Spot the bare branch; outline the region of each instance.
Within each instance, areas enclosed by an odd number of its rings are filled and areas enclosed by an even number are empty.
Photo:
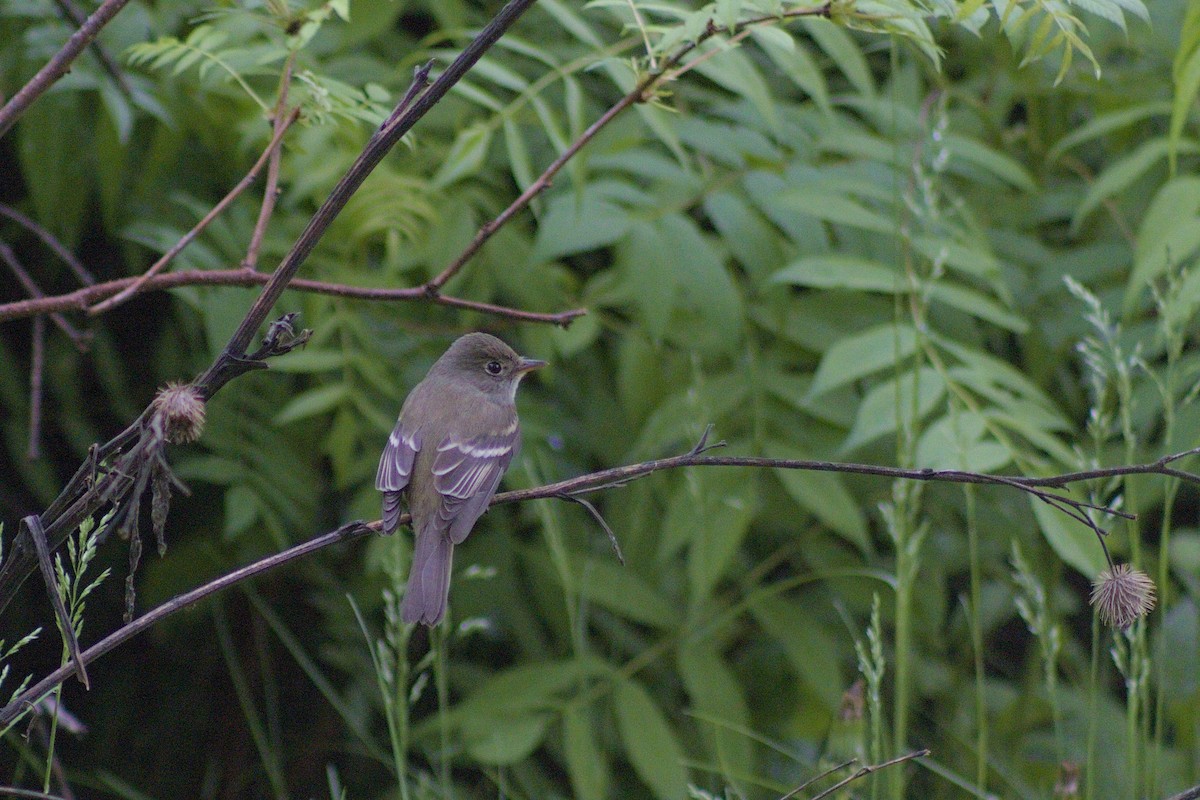
[[[34,514],[23,519],[21,523],[22,529],[34,542],[39,566],[42,573],[46,589],[58,619],[63,639],[76,675],[85,688],[91,689],[84,662],[81,657],[77,637],[71,617],[66,608],[59,591],[44,530],[38,516]]]
[[[35,300],[41,299],[46,296],[17,258],[13,250],[4,242],[0,241],[0,260],[3,260],[26,291]],[[80,331],[73,326],[60,313],[50,313],[51,320],[69,337],[80,352],[86,352],[90,345],[91,333]]]
[[[87,286],[95,284],[95,278],[76,256],[61,242],[42,226],[32,219],[8,205],[0,203],[0,215],[7,217],[34,234],[68,265],[83,285]]]
[[[1134,474],[1166,474],[1171,469],[1165,465],[1198,452],[1200,448],[1162,457],[1155,462],[1076,472],[1041,478],[1018,476],[1000,476],[954,470],[909,469],[862,464],[736,456],[720,457],[703,455],[707,433],[698,446],[682,455],[617,467],[538,487],[501,493],[493,496],[491,506],[536,499],[557,498],[578,502],[577,494],[593,492],[668,469],[696,466],[790,469],[851,473],[930,482],[985,484],[1005,486],[1025,491],[1042,486],[1059,486],[1088,480]],[[367,523],[357,521],[231,572],[169,601],[118,629],[80,654],[81,664],[89,663],[161,620],[225,588],[337,543],[351,541],[379,531],[380,520]],[[71,668],[64,665],[24,692],[0,711],[0,728],[19,716],[30,704],[70,676]],[[71,483],[88,474],[89,466],[86,462]],[[1082,501],[1052,496],[1068,505]],[[1101,507],[1102,512],[1116,515],[1124,512]],[[923,752],[903,757],[897,761],[920,757]],[[400,524],[410,523],[409,514],[403,514]],[[879,769],[895,762],[887,762],[868,769]],[[104,452],[97,452],[92,458],[104,458]],[[0,606],[8,599],[0,595]],[[1200,483],[1194,475],[1191,481]]]
[[[97,41],[92,41],[89,45],[103,68],[109,75],[117,87],[127,98],[132,96],[132,90],[124,74],[115,60],[104,45]],[[54,0],[55,4],[60,10],[63,15],[77,27],[85,25],[87,21],[86,12],[73,0]]]
[[[536,0],[510,0],[426,91],[410,89],[386,125],[377,130],[360,155],[320,207],[285,258],[270,277],[246,269],[233,270],[237,279],[226,283],[264,286],[229,342],[208,369],[190,385],[202,404],[232,379],[266,364],[246,354],[247,346],[326,229],[366,177],[398,141],[421,119]],[[55,550],[80,523],[107,503],[137,503],[154,475],[169,473],[164,454],[165,441],[153,407],[148,407],[130,426],[108,442],[95,448],[51,505],[40,517],[50,551]],[[29,535],[18,535],[0,567],[0,611],[5,607],[38,563]],[[114,528],[131,532],[136,526],[136,508],[120,507],[114,519]],[[102,11],[112,16],[124,2],[106,0],[89,21],[93,33],[100,28],[92,23]],[[177,280],[179,273],[153,276],[143,283]],[[99,287],[88,287],[72,295],[76,302],[87,297]],[[16,115],[0,113],[0,121],[10,125]],[[192,275],[200,283],[213,282],[202,272]],[[513,317],[530,318],[525,312],[512,311]],[[96,465],[109,461],[100,475]],[[99,299],[110,296],[102,292]]]
[[[687,55],[708,39],[721,33],[731,33],[731,29],[710,23],[708,28],[694,41],[680,46],[672,55],[657,63],[652,59],[650,72],[639,81],[636,86],[595,121],[569,146],[503,211],[494,219],[484,224],[461,254],[435,277],[422,286],[431,297],[437,295],[440,290],[483,246],[493,235],[539,194],[549,188],[554,177],[575,155],[615,118],[635,104],[646,101],[660,85],[678,76],[672,70]],[[787,11],[782,14],[759,17],[738,24],[739,38],[748,34],[752,28],[786,19],[805,17],[829,17],[830,3],[817,6]]]
[[[901,764],[905,762],[930,755],[931,751],[927,749],[918,750],[878,764],[870,765],[864,765],[849,776],[813,797],[812,800],[820,800],[829,797],[852,782],[877,771]],[[794,796],[794,791],[780,798],[780,800],[786,800]]]
[[[227,344],[223,353],[197,383],[206,390],[222,385],[227,378],[229,361],[243,352],[253,336],[326,230],[365,179],[391,149],[450,89],[536,0],[510,0],[433,83],[375,132],[358,158],[347,171],[315,214],[279,266]],[[407,94],[401,105],[411,99]]]
[[[283,120],[275,125],[273,138],[248,172],[198,223],[164,254],[144,273],[115,295],[87,310],[88,316],[94,316],[110,310],[135,295],[148,280],[158,273],[180,252],[189,244],[221,213],[246,189],[252,184],[269,157],[278,152],[284,134],[299,115],[298,107],[285,116]]]
[[[45,360],[45,340],[46,336],[45,317],[39,316],[34,319],[31,334],[30,396],[29,419],[29,438],[27,450],[27,458],[32,461],[41,457],[41,426],[42,418],[43,384]]]
[[[241,266],[246,269],[257,269],[258,256],[268,223],[274,211],[279,192],[278,181],[282,151],[282,147],[274,146],[269,158],[262,204]],[[290,115],[286,112],[289,89],[293,74],[296,53],[292,53],[288,58],[280,77],[278,95],[272,118],[273,136],[278,141],[282,133],[295,119],[294,114]]]
[[[547,323],[565,327],[588,312],[581,308],[558,312],[532,312],[440,294],[432,298],[420,287],[394,289],[359,286],[296,278],[287,287],[292,290],[370,301],[422,301],[524,321]],[[127,277],[83,288],[66,294],[0,304],[0,323],[49,313],[86,310],[93,304],[118,293],[137,281],[139,277]],[[144,282],[139,293],[188,286],[232,286],[253,287],[268,284],[270,274],[243,269],[227,270],[193,270],[163,273],[152,277]]]
[[[24,111],[42,94],[69,71],[70,65],[96,37],[104,26],[122,10],[129,0],[104,0],[67,42],[34,77],[21,88],[0,110],[0,137],[6,134]]]

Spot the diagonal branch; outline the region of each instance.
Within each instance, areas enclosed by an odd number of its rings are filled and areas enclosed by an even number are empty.
[[[0,110],[0,137],[7,133],[19,117],[35,100],[70,70],[70,65],[96,37],[104,26],[122,10],[129,0],[104,0],[45,66],[10,99]]]
[[[86,286],[95,284],[95,278],[76,256],[61,242],[42,226],[32,219],[9,205],[0,203],[0,215],[7,217],[32,233],[64,261],[79,279],[80,283]]]
[[[1154,462],[1075,472],[1041,478],[1018,476],[1001,476],[954,470],[908,469],[865,464],[736,456],[720,457],[704,455],[706,438],[698,446],[681,455],[612,468],[538,487],[494,495],[491,506],[536,499],[557,498],[578,502],[578,495],[625,483],[667,469],[698,466],[788,469],[850,473],[929,482],[985,484],[1005,486],[1025,491],[1042,486],[1060,486],[1093,479],[1135,474],[1167,474],[1173,471],[1167,465],[1182,458],[1200,453],[1200,448],[1162,457]],[[242,567],[168,601],[116,630],[80,654],[80,664],[90,663],[162,620],[226,588],[335,544],[356,540],[379,531],[380,522],[355,521],[283,551]],[[1,730],[73,673],[71,665],[59,668],[19,695],[0,711]],[[1055,499],[1070,504],[1080,502],[1054,495]],[[1100,508],[1105,513],[1121,515],[1119,510]],[[1200,476],[1190,476],[1189,481],[1200,485]],[[405,513],[399,522],[406,525],[411,518]],[[86,474],[86,463],[80,470]]]
[[[228,379],[230,361],[244,352],[252,337],[326,230],[364,180],[396,143],[441,99],[524,12],[534,4],[535,0],[510,0],[434,82],[398,114],[394,114],[371,138],[362,152],[320,207],[276,270],[214,364],[198,379],[197,384],[205,393],[214,390]]]
[[[483,246],[493,235],[539,194],[549,188],[556,174],[611,122],[629,108],[638,103],[646,102],[660,85],[676,78],[682,71],[672,71],[680,62],[704,42],[720,33],[733,33],[734,29],[716,25],[711,20],[705,31],[693,41],[683,44],[672,54],[660,62],[651,61],[651,70],[625,95],[594,122],[573,142],[503,211],[495,218],[482,226],[462,253],[440,273],[423,285],[424,292],[435,297],[441,289]],[[753,28],[787,19],[803,17],[828,17],[830,13],[830,2],[816,6],[790,10],[778,15],[763,16],[744,21],[735,26],[737,38],[747,36]]]
[[[6,242],[0,241],[0,260],[4,261],[18,281],[34,301],[44,299],[45,295],[29,273],[23,266],[12,249]],[[87,352],[93,334],[89,331],[79,331],[60,314],[51,312],[50,316],[52,321],[69,337],[80,352]]]
[[[235,270],[248,285],[263,284],[263,289],[227,344],[208,369],[187,387],[200,406],[232,379],[267,364],[246,352],[250,341],[328,227],[358,187],[396,143],[418,122],[536,0],[510,0],[426,91],[410,90],[385,124],[371,138],[361,154],[332,191],[273,274],[267,277],[250,270]],[[95,448],[47,510],[40,515],[50,551],[58,548],[74,528],[107,503],[118,504],[135,494],[131,502],[140,502],[138,487],[146,486],[146,476],[165,469],[163,451],[165,444],[161,410],[151,405],[131,425],[108,442]],[[5,607],[38,563],[29,535],[18,535],[0,567],[0,612]],[[123,3],[118,0],[107,0],[100,8],[112,16]],[[0,126],[11,124],[15,116],[6,114],[0,110]],[[161,274],[150,278],[150,282],[173,277]],[[107,464],[101,475],[97,476],[97,464]],[[267,347],[263,356],[273,355],[273,349]]]
[[[132,89],[114,58],[102,44],[96,41],[91,41],[90,46],[102,67],[108,74],[121,93],[127,97],[132,97]],[[66,18],[78,27],[86,24],[87,18],[85,13],[74,0],[54,0],[55,4]]]
[[[268,163],[266,180],[260,210],[241,266],[246,269],[256,269],[260,250],[269,220],[273,214],[279,193],[278,182],[282,152],[282,147],[276,146],[271,153]],[[288,56],[280,78],[277,98],[271,120],[274,138],[278,139],[282,133],[295,119],[295,113],[291,114],[286,113],[289,89],[293,74],[296,52]]]
[[[418,301],[458,308],[524,321],[548,323],[565,327],[588,312],[583,307],[559,312],[531,312],[499,305],[439,294],[431,299],[422,287],[394,288],[367,287],[296,278],[287,286],[290,290],[369,301],[400,302]],[[126,277],[82,288],[67,294],[16,301],[0,304],[0,323],[46,314],[69,311],[82,311],[130,286],[139,277]],[[246,269],[225,270],[191,270],[163,273],[152,277],[143,284],[141,292],[191,286],[229,286],[252,287],[266,285],[270,279],[269,274]]]
[[[137,293],[151,277],[157,274],[189,244],[246,189],[257,179],[258,174],[269,158],[279,151],[283,136],[299,115],[299,108],[295,108],[275,124],[273,138],[245,176],[187,233],[183,236],[146,271],[118,293],[88,309],[86,314],[93,316],[106,312],[126,301]]]

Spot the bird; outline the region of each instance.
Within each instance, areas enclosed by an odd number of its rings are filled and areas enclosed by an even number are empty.
[[[391,534],[398,530],[402,501],[406,499],[415,536],[414,552],[401,612],[403,621],[433,627],[442,621],[447,607],[454,545],[461,544],[487,508],[505,472],[521,447],[521,433],[514,399],[522,377],[548,362],[520,356],[499,338],[476,331],[456,339],[407,397],[379,461],[375,487],[383,493],[381,532]]]

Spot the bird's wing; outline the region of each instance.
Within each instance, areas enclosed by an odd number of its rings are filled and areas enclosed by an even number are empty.
[[[438,445],[432,468],[435,486],[442,498],[438,514],[445,523],[447,532],[452,542],[461,543],[470,532],[476,521],[486,509],[499,484],[501,478],[519,448],[520,434],[515,410],[507,409],[507,421],[500,425],[495,433],[461,440],[451,435]]]
[[[416,456],[422,445],[420,436],[418,431],[406,425],[404,415],[402,414],[391,434],[381,456],[376,477],[376,489],[385,492],[399,492],[408,486]]]

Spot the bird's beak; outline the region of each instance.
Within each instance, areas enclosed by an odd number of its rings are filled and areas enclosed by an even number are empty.
[[[521,374],[547,366],[547,362],[543,360],[521,357],[518,362],[517,367],[517,372]]]

